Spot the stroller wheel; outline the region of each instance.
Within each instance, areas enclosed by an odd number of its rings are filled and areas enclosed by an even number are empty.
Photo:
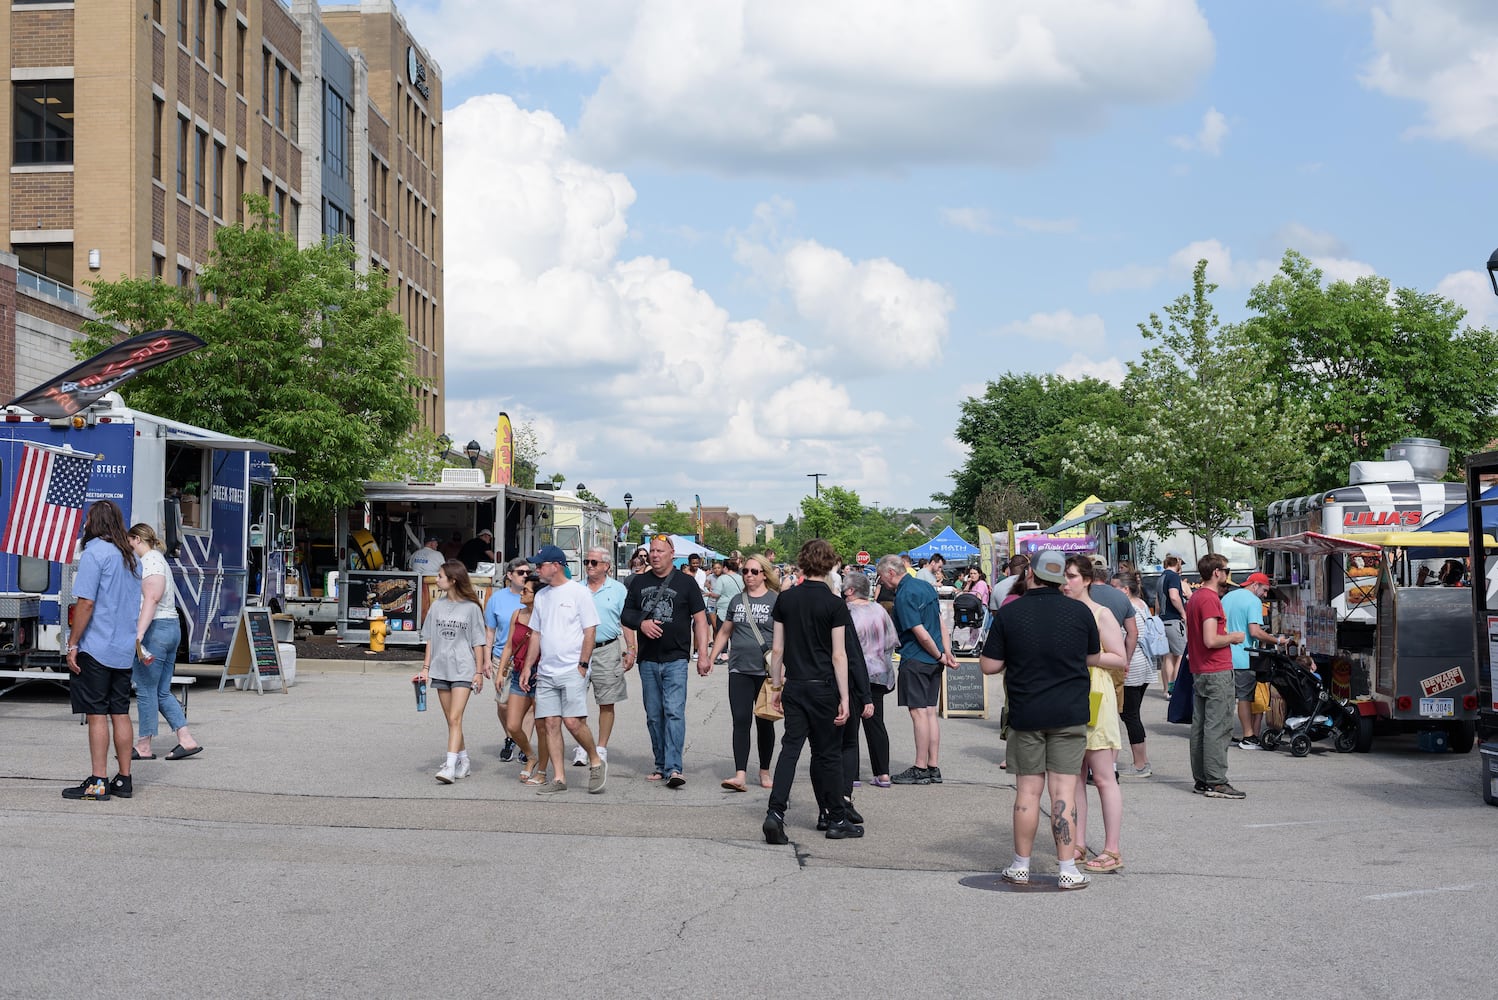
[[[1337,732],[1334,742],[1334,749],[1339,753],[1350,753],[1356,749],[1357,739],[1356,729],[1342,729]]]
[[[1310,753],[1312,742],[1309,736],[1303,733],[1293,737],[1290,743],[1290,748],[1292,756],[1297,757],[1305,757]]]
[[[1282,740],[1282,731],[1277,729],[1268,729],[1260,733],[1260,742],[1263,749],[1268,750],[1274,750],[1278,748]]]

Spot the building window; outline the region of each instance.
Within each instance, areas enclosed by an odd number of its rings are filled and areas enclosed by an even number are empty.
[[[187,186],[190,133],[190,126],[187,119],[179,116],[178,123],[177,162],[177,193],[185,198],[189,190]]]
[[[276,225],[277,231],[283,233],[286,231],[285,226],[285,206],[286,196],[284,190],[277,188],[273,192],[272,209],[277,218]]]
[[[177,285],[180,287],[189,287],[191,283],[191,270],[187,267],[179,265],[177,268]]]
[[[199,207],[206,208],[206,178],[208,167],[208,154],[209,138],[206,132],[198,130],[196,134],[196,153],[194,183],[194,202]]]
[[[214,146],[214,158],[212,184],[212,203],[213,215],[217,218],[224,218],[223,196],[224,192],[224,179],[226,164],[226,146],[215,141]]]
[[[273,104],[273,124],[279,130],[285,130],[285,94],[286,72],[284,65],[277,61],[274,66],[274,88],[272,96]]]
[[[162,157],[164,118],[164,100],[153,96],[153,119],[152,150],[153,180],[162,180]]]
[[[178,29],[177,34],[179,45],[185,48],[188,42],[188,29],[189,13],[188,0],[178,0]]]
[[[301,206],[299,201],[294,198],[289,199],[289,232],[294,236],[298,235],[300,223]]]
[[[328,170],[334,175],[340,177],[344,176],[345,168],[344,162],[348,152],[345,146],[344,110],[346,106],[338,91],[331,86],[327,86],[325,92],[325,121],[324,125],[325,161]]]
[[[246,190],[247,161],[236,158],[236,184],[235,188],[236,218],[242,226],[246,221],[246,210],[244,202],[244,197]]]
[[[247,34],[247,27],[236,22],[237,49],[236,70],[236,94],[243,96],[245,92],[245,69]]]
[[[20,267],[70,288],[73,284],[73,243],[18,243],[14,245]]]
[[[299,143],[299,118],[300,84],[298,80],[293,77],[290,82],[290,99],[288,114],[290,127],[289,136],[293,143]]]
[[[73,163],[74,109],[72,81],[14,83],[14,162],[22,164]]]
[[[156,24],[160,24],[162,20],[162,5],[161,0],[153,0],[152,7],[152,14],[153,20]]]
[[[215,6],[214,53],[213,67],[215,74],[222,77],[224,73],[224,52],[227,9],[221,6]]]
[[[164,276],[165,259],[162,255],[152,254],[152,277],[156,280],[162,280]]]
[[[271,82],[274,70],[274,58],[269,49],[264,49],[263,54],[262,81],[262,115],[269,120],[271,113]]]
[[[207,56],[206,45],[207,0],[197,0],[197,11],[195,39],[195,55],[198,60],[206,63]]]

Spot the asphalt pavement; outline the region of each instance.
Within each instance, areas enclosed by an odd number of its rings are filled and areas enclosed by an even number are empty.
[[[95,804],[63,801],[59,790],[87,773],[86,740],[62,693],[37,685],[0,698],[0,826],[6,843],[0,897],[9,927],[0,942],[0,996],[527,996],[558,991],[589,997],[913,996],[1390,997],[1487,994],[1498,884],[1490,870],[1498,810],[1482,804],[1477,755],[1427,755],[1408,736],[1381,742],[1370,755],[1230,751],[1230,777],[1247,801],[1210,800],[1191,794],[1185,727],[1167,724],[1158,691],[1145,701],[1154,778],[1124,784],[1123,873],[1097,876],[1084,892],[989,890],[1011,853],[1012,779],[999,766],[997,682],[989,718],[942,722],[942,786],[858,789],[867,837],[829,842],[814,830],[815,811],[803,762],[788,820],[789,846],[768,847],[758,833],[768,792],[719,789],[732,770],[724,668],[689,684],[685,788],[676,792],[644,779],[652,764],[635,677],[618,715],[605,793],[587,795],[585,769],[567,767],[572,790],[542,799],[516,781],[519,764],[498,761],[502,738],[489,691],[475,697],[465,719],[474,774],[450,787],[432,780],[446,742],[440,711],[415,712],[408,664],[362,660],[302,660],[289,693],[217,692],[217,672],[202,672],[189,703],[190,724],[207,751],[186,761],[136,761],[133,798]],[[892,697],[886,702],[895,771],[911,763],[911,727]],[[1098,850],[1104,837],[1094,792],[1086,841]],[[1048,839],[1036,849],[1036,873],[1055,872]]]

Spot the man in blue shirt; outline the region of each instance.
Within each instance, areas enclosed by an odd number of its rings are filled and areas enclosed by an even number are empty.
[[[128,799],[133,793],[130,769],[133,734],[129,712],[130,688],[141,599],[141,579],[120,510],[111,500],[98,500],[90,508],[85,521],[83,550],[72,588],[75,598],[70,639],[66,654],[67,667],[74,676],[69,688],[73,712],[86,715],[92,770],[90,778],[63,790],[63,798],[105,802],[113,795]],[[112,782],[106,776],[111,729],[120,771]]]
[[[942,668],[956,669],[956,658],[944,643],[939,601],[936,588],[918,576],[906,576],[899,556],[884,556],[878,564],[877,571],[882,590],[894,592],[893,619],[896,625],[900,660],[897,684],[897,703],[909,709],[914,731],[915,763],[890,779],[894,784],[919,785],[943,783],[938,763],[940,737],[937,710]]]
[[[1222,597],[1227,632],[1245,632],[1248,641],[1230,646],[1238,717],[1242,731],[1238,747],[1245,750],[1261,749],[1257,732],[1263,715],[1252,713],[1255,679],[1250,664],[1249,648],[1256,648],[1258,643],[1278,644],[1280,640],[1263,629],[1262,604],[1272,583],[1266,574],[1255,572],[1248,577],[1243,585]]]
[[[628,699],[625,673],[635,666],[636,638],[632,630],[623,629],[620,618],[627,593],[625,586],[610,575],[612,563],[608,552],[601,548],[588,549],[584,559],[586,586],[592,594],[599,618],[588,677],[599,711],[597,748],[600,758],[607,760],[607,746],[615,720],[615,704]],[[576,748],[573,766],[587,766],[587,752],[580,746]]]

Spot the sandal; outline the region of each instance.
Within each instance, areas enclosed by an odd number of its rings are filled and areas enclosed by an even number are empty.
[[[547,780],[544,774],[534,773],[521,781],[522,785],[531,786],[541,786],[547,784]]]
[[[1096,855],[1084,865],[1087,872],[1094,873],[1105,873],[1121,871],[1123,867],[1121,856],[1116,852],[1106,850]]]
[[[650,781],[661,781],[665,776],[661,773],[656,771],[648,775],[647,780]]]
[[[719,784],[723,789],[734,792],[747,792],[746,786],[730,779],[725,779]]]

